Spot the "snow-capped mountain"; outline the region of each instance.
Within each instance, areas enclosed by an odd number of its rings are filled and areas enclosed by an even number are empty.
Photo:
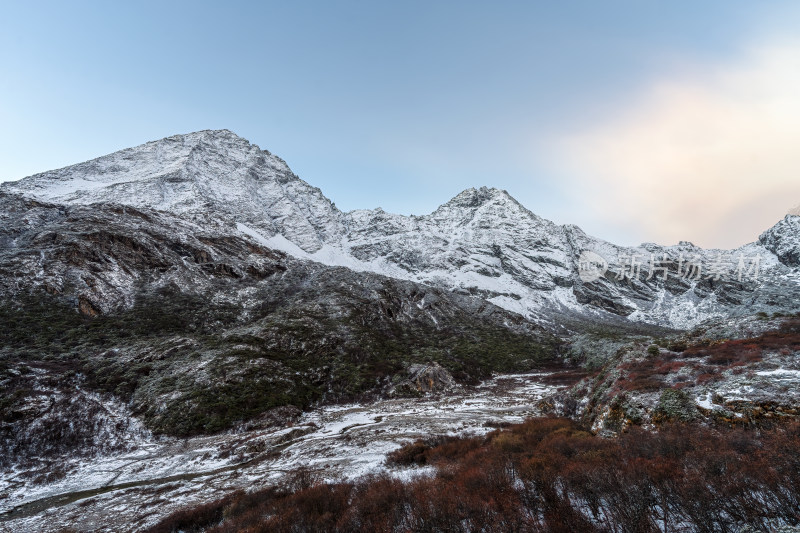
[[[76,165],[32,176],[15,183],[4,183],[2,190],[17,192],[43,201],[71,205],[84,205],[96,203],[112,203],[165,211],[198,221],[213,219],[239,222],[267,235],[281,234],[308,251],[318,250],[325,241],[339,239],[342,226],[341,214],[320,192],[295,176],[284,161],[226,130],[177,135],[118,152]]]
[[[62,205],[118,204],[163,211],[192,222],[246,235],[260,244],[306,260],[408,280],[483,298],[501,307],[544,322],[558,322],[557,317],[580,315],[609,319],[624,317],[632,320],[683,328],[715,316],[792,307],[800,300],[800,216],[789,216],[764,234],[758,242],[733,250],[704,250],[687,243],[669,247],[647,244],[634,248],[622,247],[591,237],[575,226],[554,224],[530,212],[504,191],[491,188],[468,189],[425,216],[405,216],[387,213],[381,209],[341,212],[316,188],[294,175],[283,160],[224,129],[173,136],[58,170],[43,173],[0,186],[0,191]],[[598,262],[596,276],[581,276],[581,261],[587,251]]]

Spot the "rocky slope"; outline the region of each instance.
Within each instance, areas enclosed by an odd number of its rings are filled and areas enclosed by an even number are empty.
[[[768,427],[800,417],[800,358],[800,315],[786,316],[779,313],[772,317],[762,314],[711,321],[690,331],[659,336],[627,336],[587,333],[573,339],[570,349],[570,356],[582,361],[585,367],[592,369],[591,375],[580,382],[559,402],[560,413],[580,419],[595,432],[615,436],[632,426],[657,427],[665,423],[701,421],[713,425],[753,427]]]

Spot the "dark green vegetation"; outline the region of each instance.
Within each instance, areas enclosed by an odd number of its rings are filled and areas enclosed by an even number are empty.
[[[260,293],[254,298],[262,303],[244,316],[238,306],[210,303],[205,299],[168,288],[142,295],[130,309],[95,317],[81,316],[69,300],[43,293],[26,296],[0,306],[2,361],[5,385],[0,403],[0,422],[18,421],[24,414],[23,406],[32,394],[8,369],[45,368],[55,381],[81,377],[84,388],[113,394],[132,405],[153,430],[181,436],[223,430],[277,406],[292,405],[304,408],[315,402],[352,400],[380,392],[405,374],[405,368],[412,363],[438,362],[463,383],[474,382],[495,372],[526,371],[553,363],[558,347],[555,339],[535,330],[505,328],[442,300],[447,309],[437,312],[439,325],[421,313],[415,314],[416,305],[400,298],[420,299],[421,295],[406,295],[407,285],[381,280],[388,302],[363,299],[346,286],[331,287],[324,300],[298,292],[295,300],[275,301],[276,293]],[[323,276],[318,281],[323,286],[334,281]]]
[[[690,424],[666,425],[653,434],[636,428],[613,440],[595,436],[570,420],[549,418],[532,420],[476,438],[437,438],[410,444],[391,454],[388,461],[396,465],[432,465],[436,475],[407,482],[385,477],[369,478],[350,483],[322,484],[306,471],[298,472],[287,486],[247,493],[236,493],[201,506],[177,512],[150,529],[150,533],[205,531],[210,533],[319,531],[334,532],[452,531],[529,532],[593,532],[610,531],[642,533],[688,529],[701,532],[735,531],[747,525],[761,532],[800,523],[800,428],[796,422],[759,432],[736,429],[716,429]]]

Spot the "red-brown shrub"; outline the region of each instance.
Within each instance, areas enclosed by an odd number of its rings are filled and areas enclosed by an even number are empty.
[[[708,364],[724,366],[740,366],[760,361],[764,352],[778,352],[785,355],[800,350],[800,320],[791,319],[784,322],[778,330],[767,332],[758,337],[720,342],[705,342],[688,347],[683,353],[683,357],[706,357]]]
[[[716,381],[721,379],[721,375],[711,372],[705,372],[698,375],[695,381],[696,385],[702,385]]]
[[[800,525],[800,424],[794,423],[759,432],[681,424],[665,424],[657,433],[634,428],[615,439],[598,438],[568,419],[533,419],[480,437],[451,440],[424,449],[427,458],[438,457],[436,476],[404,482],[382,476],[351,483],[319,484],[291,493],[271,489],[247,495],[239,493],[204,506],[174,514],[149,531],[156,532],[192,531],[200,527],[214,533],[239,531],[256,532],[322,531],[330,532],[451,531],[525,532],[530,531],[596,531],[653,532],[680,527],[695,531],[731,531],[746,525],[766,531],[778,524]]]

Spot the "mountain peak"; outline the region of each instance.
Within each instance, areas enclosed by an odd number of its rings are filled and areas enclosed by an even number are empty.
[[[445,205],[464,207],[477,207],[492,202],[509,202],[518,203],[506,190],[483,186],[479,188],[470,188],[463,191],[450,200]]]
[[[238,167],[245,161],[262,152],[259,148],[229,130],[206,130],[174,135],[122,150],[84,162],[30,176],[17,181],[2,184],[2,188],[43,199],[68,201],[121,184],[161,178],[168,175],[173,182],[179,173],[192,163],[202,159],[209,160],[206,166],[211,170],[221,171],[224,166]],[[279,164],[286,165],[282,160],[275,158]],[[214,164],[210,164],[211,159],[217,160]]]
[[[207,130],[200,130],[183,134],[176,134],[159,140],[146,143],[139,147],[145,147],[159,143],[178,142],[188,145],[197,145],[204,142],[213,145],[221,143],[226,143],[230,145],[239,145],[244,148],[251,147],[259,148],[248,140],[227,129]]]
[[[2,191],[21,194],[42,201],[80,205],[110,203],[167,211],[176,215],[194,217],[217,217],[229,223],[240,223],[268,237],[279,233],[307,251],[314,251],[320,248],[324,239],[340,233],[340,213],[319,191],[294,175],[284,161],[228,130],[205,130],[175,135],[116,152],[86,162],[28,177],[19,181],[0,185]]]
[[[446,203],[440,206],[431,216],[435,219],[449,219],[463,221],[478,219],[495,220],[512,218],[518,220],[526,219],[537,225],[544,223],[551,224],[530,211],[509,194],[506,190],[486,186],[478,188],[470,188],[463,191]]]

